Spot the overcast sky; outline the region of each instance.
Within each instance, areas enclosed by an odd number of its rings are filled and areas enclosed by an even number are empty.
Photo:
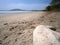
[[[52,0],[0,0],[0,10],[6,10],[13,9],[17,8],[18,9],[31,10],[42,10],[46,8],[46,6],[48,6],[51,1]]]

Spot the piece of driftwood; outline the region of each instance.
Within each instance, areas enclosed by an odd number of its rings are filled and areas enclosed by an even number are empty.
[[[51,28],[54,28],[52,26],[40,25],[38,26],[37,26],[35,30],[33,32],[33,45],[60,45],[60,33],[57,32],[52,30]],[[56,29],[55,28],[55,30],[56,30]]]

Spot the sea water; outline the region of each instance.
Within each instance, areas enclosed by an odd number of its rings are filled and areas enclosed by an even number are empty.
[[[0,15],[4,15],[15,14],[27,13],[31,12],[33,11],[0,11]]]
[[[21,13],[32,12],[30,11],[0,11],[0,14],[4,14],[15,13]]]

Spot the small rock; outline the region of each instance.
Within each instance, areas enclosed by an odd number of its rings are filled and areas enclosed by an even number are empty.
[[[22,34],[23,33],[19,32],[18,35]]]
[[[49,28],[54,31],[56,31],[56,28],[51,28],[53,27]]]
[[[18,26],[15,26],[16,29]]]
[[[11,27],[10,30],[11,32],[13,28],[14,30],[14,27]]]
[[[18,39],[15,39],[15,43],[17,40]]]
[[[5,36],[4,39],[5,39],[9,36]]]
[[[32,29],[36,27],[34,26],[29,27]]]
[[[8,23],[4,23],[4,25],[8,25]]]
[[[2,44],[2,40],[0,40],[0,44]]]
[[[50,22],[53,22],[51,19]]]

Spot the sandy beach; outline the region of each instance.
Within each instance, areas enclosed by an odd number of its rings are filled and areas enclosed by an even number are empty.
[[[37,11],[39,12],[34,12],[19,14],[20,13],[16,14],[6,14],[4,15],[3,13],[3,17],[0,13],[0,45],[33,45],[33,39],[32,38],[33,34],[32,34],[34,29],[35,29],[36,26],[41,25],[49,25],[55,27],[57,32],[60,32],[60,12],[51,12]]]

